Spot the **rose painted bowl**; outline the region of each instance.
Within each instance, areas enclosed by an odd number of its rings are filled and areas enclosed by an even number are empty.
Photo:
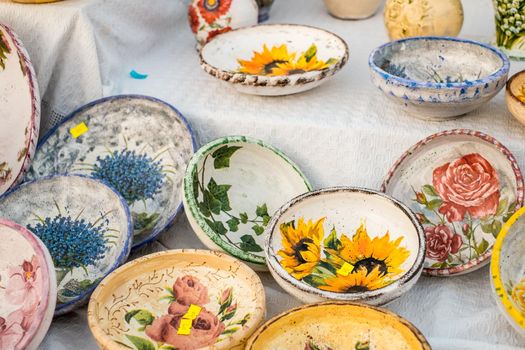
[[[506,87],[506,102],[508,109],[513,116],[521,123],[525,125],[525,71],[520,71],[511,77],[508,81]]]
[[[492,137],[481,132],[463,129],[441,131],[422,140],[405,152],[389,171],[383,183],[381,190],[408,205],[424,227],[427,244],[426,258],[424,272],[429,275],[440,276],[458,275],[473,271],[488,263],[496,237],[505,221],[523,204],[524,190],[523,178],[516,160],[507,148]]]
[[[43,339],[52,321],[57,294],[56,285],[56,278],[52,260],[44,244],[31,232],[25,228],[13,222],[0,218],[0,301],[0,349],[15,349],[36,350]]]
[[[197,147],[191,127],[182,114],[172,106],[160,100],[150,97],[138,95],[119,95],[96,100],[76,110],[46,134],[39,145],[27,178],[33,180],[47,175],[70,173],[90,176],[106,181],[120,193],[130,207],[133,224],[133,249],[136,249],[156,239],[161,232],[168,228],[182,209],[181,191],[183,175],[188,162]]]
[[[222,253],[203,250],[173,250],[148,255],[128,263],[115,271],[102,282],[92,295],[88,309],[88,319],[90,328],[101,349],[114,350],[131,348],[148,349],[207,349],[211,350],[242,349],[246,341],[262,322],[265,316],[265,297],[263,285],[256,273],[239,261]],[[189,319],[191,328],[186,329],[187,335],[179,334],[183,318]],[[196,315],[188,317],[189,308],[198,310]]]
[[[264,243],[263,233],[273,213],[284,203],[296,196],[311,190],[311,185],[299,168],[281,151],[259,140],[241,136],[231,136],[215,140],[200,148],[189,163],[184,180],[184,206],[189,223],[201,241],[211,250],[221,250],[242,260],[256,270],[267,270],[263,249]]]
[[[132,226],[128,206],[122,197],[112,188],[98,180],[76,175],[65,175],[44,178],[25,183],[0,197],[0,217],[4,217],[26,227],[42,240],[48,249],[53,260],[57,279],[57,300],[55,315],[60,315],[71,311],[86,303],[91,293],[103,278],[126,260],[130,250],[132,235]]]
[[[502,52],[491,46],[469,40],[446,37],[415,37],[387,43],[373,50],[369,57],[369,64],[372,82],[387,96],[402,107],[407,113],[423,119],[444,120],[470,112],[490,100],[504,87],[509,69],[509,60]]]
[[[335,187],[315,191],[298,196],[281,207],[274,215],[266,230],[267,240],[265,250],[268,265],[273,276],[280,286],[291,295],[306,303],[317,302],[328,300],[341,301],[356,301],[373,305],[382,305],[394,300],[412,287],[421,275],[425,253],[425,241],[422,227],[415,216],[405,205],[390,197],[373,190],[349,187]]]
[[[366,305],[341,302],[329,302],[325,303],[305,305],[287,311],[268,321],[255,332],[247,343],[246,350],[303,349],[307,350],[386,349],[431,350],[430,346],[425,338],[418,329],[405,319],[387,310]]]
[[[40,120],[40,97],[35,73],[25,48],[13,31],[0,23],[0,94],[3,98],[0,106],[0,195],[12,188],[21,181],[29,166],[35,150],[39,132]]]
[[[348,47],[344,40],[334,34],[319,28],[300,25],[282,24],[273,24],[269,25],[260,25],[237,29],[221,35],[206,44],[200,52],[201,66],[209,74],[232,85],[240,92],[254,95],[277,96],[286,95],[304,92],[320,85],[337,72],[345,65],[348,59]]]

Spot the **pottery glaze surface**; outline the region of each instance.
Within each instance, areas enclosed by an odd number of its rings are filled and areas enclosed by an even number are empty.
[[[525,71],[521,71],[512,76],[508,81],[506,87],[506,102],[508,109],[513,116],[521,123],[525,125]]]
[[[324,0],[326,6],[330,14],[334,16],[341,19],[362,19],[370,17],[374,15],[378,9],[381,3],[381,0]]]

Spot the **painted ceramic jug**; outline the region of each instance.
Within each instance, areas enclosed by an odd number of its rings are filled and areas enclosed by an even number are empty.
[[[190,26],[192,31],[195,35],[199,45],[203,45],[216,36],[233,29],[257,24],[259,12],[258,4],[253,0],[193,0],[190,4],[188,10],[188,17]]]
[[[384,12],[384,19],[388,34],[391,40],[395,40],[407,37],[424,36],[457,36],[462,28],[464,18],[462,5],[460,0],[387,0]]]
[[[506,53],[509,57],[521,60],[525,60],[525,1],[521,0],[493,0],[495,11],[496,37],[496,45]]]
[[[324,0],[326,6],[330,14],[337,18],[344,19],[362,19],[370,17],[375,14],[379,7],[382,0]]]

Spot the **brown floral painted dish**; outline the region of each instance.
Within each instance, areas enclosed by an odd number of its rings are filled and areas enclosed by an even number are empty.
[[[382,191],[402,201],[411,208],[424,228],[427,246],[425,266],[424,272],[429,275],[444,276],[461,274],[473,271],[489,262],[495,240],[503,225],[523,203],[524,191],[523,177],[515,158],[508,149],[492,137],[481,132],[463,129],[457,129],[442,132],[429,136],[412,147],[396,162],[389,172],[382,186]]]

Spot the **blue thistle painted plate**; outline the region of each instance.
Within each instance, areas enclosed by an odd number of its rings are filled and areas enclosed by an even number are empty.
[[[57,300],[55,316],[71,311],[85,303],[91,293],[102,279],[126,260],[129,255],[132,235],[131,216],[125,200],[115,190],[98,180],[76,175],[63,175],[43,178],[23,184],[0,197],[0,216],[24,226],[38,236],[48,249],[54,264],[57,278]]]
[[[31,168],[27,177],[33,179],[48,175],[69,173],[85,175],[106,181],[120,193],[130,207],[133,224],[133,245],[134,249],[154,240],[161,232],[170,225],[182,208],[181,193],[182,181],[185,168],[195,149],[195,143],[191,128],[183,116],[173,107],[159,100],[145,96],[127,95],[111,97],[95,101],[74,112],[45,136],[39,145]]]

